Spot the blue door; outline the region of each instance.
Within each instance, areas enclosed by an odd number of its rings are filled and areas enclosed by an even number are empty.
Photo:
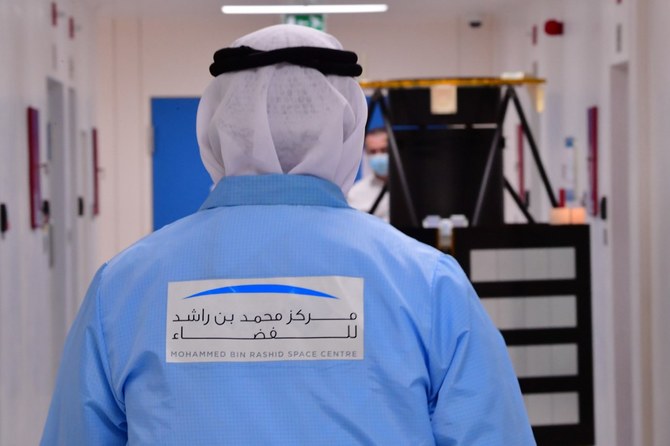
[[[196,114],[199,98],[155,98],[151,100],[152,112],[152,123],[154,132],[153,177],[153,229],[155,230],[178,219],[195,212],[206,198],[213,183],[201,162],[196,135]]]

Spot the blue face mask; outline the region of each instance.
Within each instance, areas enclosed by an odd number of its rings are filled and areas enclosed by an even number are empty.
[[[384,177],[388,175],[388,170],[389,160],[388,153],[379,153],[369,157],[369,164],[371,169],[378,175]]]

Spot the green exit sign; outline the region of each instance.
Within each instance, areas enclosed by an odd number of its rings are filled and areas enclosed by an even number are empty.
[[[310,27],[321,31],[325,31],[325,18],[323,14],[307,14],[303,15],[284,15],[284,24],[292,24]]]

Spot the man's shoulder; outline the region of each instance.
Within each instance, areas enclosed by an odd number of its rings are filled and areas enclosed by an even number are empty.
[[[186,246],[193,246],[192,239],[197,238],[201,227],[200,223],[203,218],[203,213],[197,212],[177,220],[146,235],[118,253],[107,262],[108,270],[115,270],[125,265],[132,265],[144,261],[158,261],[165,258],[169,255],[176,254]]]
[[[417,258],[424,260],[429,258],[434,259],[444,254],[436,248],[406,234],[392,225],[376,216],[371,215],[365,212],[357,211],[349,224],[350,227],[356,227],[356,238],[360,240],[367,240],[376,245],[381,249],[389,250],[406,259]]]

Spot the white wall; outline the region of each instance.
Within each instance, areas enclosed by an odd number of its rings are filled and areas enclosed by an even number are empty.
[[[651,249],[651,336],[653,420],[654,445],[658,446],[670,444],[670,426],[666,417],[670,410],[670,386],[667,379],[667,372],[670,368],[670,325],[668,321],[670,317],[670,254],[670,235],[668,229],[670,225],[670,198],[667,191],[670,190],[670,179],[668,173],[670,166],[670,157],[668,146],[670,139],[670,127],[667,120],[670,115],[670,55],[667,50],[668,34],[668,25],[670,21],[670,4],[663,0],[650,0],[646,9],[648,24],[648,64],[650,103],[649,114],[650,156],[651,164],[650,195]]]
[[[76,195],[83,195],[90,205],[90,194],[84,178],[76,172],[74,157],[91,148],[82,147],[82,132],[90,133],[93,110],[91,78],[92,56],[95,33],[91,13],[74,0],[57,2],[63,14],[56,28],[51,26],[50,2],[43,0],[0,0],[0,126],[0,201],[8,205],[11,227],[0,243],[0,445],[37,444],[53,386],[55,362],[60,353],[65,329],[69,326],[81,298],[81,290],[91,278],[94,266],[90,260],[95,247],[93,235],[95,229],[90,217],[76,218]],[[49,267],[48,247],[50,243],[47,230],[32,230],[30,226],[28,172],[26,108],[32,106],[40,110],[40,139],[42,160],[47,163],[47,77],[63,83],[66,95],[70,87],[76,90],[78,115],[77,124],[80,141],[70,141],[67,133],[63,168],[57,172],[47,166],[42,173],[43,198],[54,200],[51,184],[56,176],[69,183],[64,196],[63,217],[53,222],[71,241],[62,240],[63,244],[71,246],[69,256],[78,267],[67,284],[70,294],[66,296],[54,292],[54,269]],[[68,39],[67,19],[73,15],[80,28],[74,40]]]

